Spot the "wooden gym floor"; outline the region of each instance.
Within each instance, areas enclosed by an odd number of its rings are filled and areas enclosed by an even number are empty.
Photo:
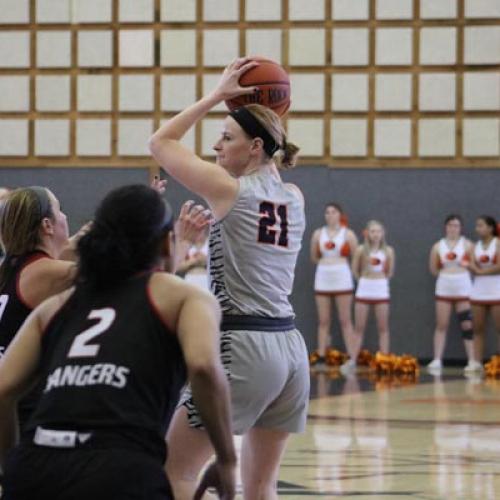
[[[279,497],[287,500],[319,498],[369,500],[380,499],[400,500],[405,499],[436,500],[492,500],[500,497],[500,380],[485,380],[481,378],[465,378],[460,369],[445,369],[441,377],[431,377],[423,369],[417,383],[403,383],[396,380],[370,380],[367,372],[345,378],[337,372],[312,374],[312,396],[306,433],[292,438],[282,465],[279,486]]]

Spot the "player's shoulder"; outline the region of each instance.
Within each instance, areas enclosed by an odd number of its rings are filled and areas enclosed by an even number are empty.
[[[304,195],[298,186],[292,183],[283,183],[284,188],[289,192],[293,194],[300,202],[303,206],[305,203]]]
[[[160,303],[167,302],[171,304],[177,303],[179,305],[188,298],[198,297],[203,298],[207,296],[209,300],[213,296],[200,287],[188,283],[181,278],[170,273],[164,272],[154,272],[151,276],[148,286],[151,294],[154,297],[155,301]]]
[[[36,315],[40,321],[40,323],[43,331],[54,317],[63,307],[75,291],[75,287],[72,287],[64,291],[48,298],[42,302],[37,306],[32,314]]]
[[[364,245],[362,244],[358,244],[356,248],[354,254],[356,256],[362,256],[364,252]]]
[[[36,279],[49,279],[53,278],[55,279],[67,276],[68,275],[74,275],[76,268],[76,263],[71,261],[67,261],[51,258],[47,256],[38,259],[23,268],[23,275],[29,275]]]
[[[215,297],[200,287],[187,283],[182,279],[169,273],[163,272],[156,272],[152,274],[148,284],[148,293],[150,302],[158,315],[167,326],[171,332],[175,331],[178,319],[184,306],[192,300],[200,301],[204,303],[209,303],[215,308],[218,306]]]
[[[353,239],[357,241],[357,237],[355,232],[351,229],[347,227],[345,228],[346,232],[346,237],[349,238]]]

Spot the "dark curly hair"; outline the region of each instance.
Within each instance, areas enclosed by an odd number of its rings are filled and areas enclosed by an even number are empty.
[[[98,206],[91,229],[80,240],[78,244],[79,261],[76,282],[98,289],[109,288],[138,273],[152,269],[160,257],[162,243],[166,234],[172,229],[172,210],[166,201],[152,188],[142,185],[129,185],[111,191]]]

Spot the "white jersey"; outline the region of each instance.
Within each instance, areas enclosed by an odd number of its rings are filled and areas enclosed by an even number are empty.
[[[209,241],[209,268],[211,289],[219,301],[223,313],[227,315],[247,315],[280,318],[286,318],[294,315],[293,310],[288,298],[292,291],[295,267],[305,227],[305,216],[303,203],[296,191],[265,170],[239,178],[239,193],[234,206],[226,217],[212,226]]]
[[[484,248],[482,241],[478,241],[475,246],[474,251],[475,258],[477,265],[481,268],[487,268],[491,267],[496,264],[497,240],[495,236],[489,243],[488,247]]]
[[[366,268],[366,272],[378,273],[382,273],[386,272],[387,262],[387,256],[385,251],[380,249],[376,251],[370,251]]]
[[[466,242],[464,237],[460,237],[460,238],[453,247],[449,247],[447,240],[444,238],[440,239],[438,246],[439,262],[442,269],[458,268],[462,267],[465,271],[463,264],[467,259]]]
[[[341,227],[332,239],[328,233],[327,227],[322,227],[320,231],[319,244],[319,250],[322,258],[336,258],[349,256],[350,247],[349,246],[346,239],[347,235],[347,227]]]
[[[204,256],[208,256],[208,237],[205,242],[201,247],[196,245],[193,245],[189,248],[188,253],[188,258],[192,258],[200,254],[203,254]]]

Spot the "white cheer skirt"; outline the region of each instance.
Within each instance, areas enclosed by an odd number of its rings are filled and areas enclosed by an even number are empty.
[[[347,263],[335,264],[322,264],[318,264],[316,269],[314,289],[316,294],[329,294],[331,295],[352,293],[354,286],[352,275],[349,265]]]
[[[458,273],[454,274],[444,273],[440,273],[436,282],[436,289],[435,291],[436,299],[440,300],[453,302],[456,301],[469,300],[472,287],[472,281],[468,272],[466,273]]]
[[[356,290],[355,299],[358,302],[372,304],[389,302],[390,298],[389,284],[389,280],[385,278],[370,279],[361,277]]]
[[[475,276],[470,297],[472,303],[479,305],[500,305],[500,275],[488,275],[484,276]]]

